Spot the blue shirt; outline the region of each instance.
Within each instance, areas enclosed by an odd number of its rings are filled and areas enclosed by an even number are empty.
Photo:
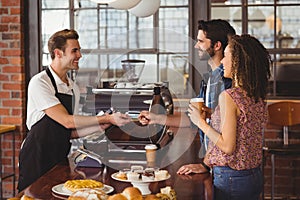
[[[196,97],[202,97],[205,101],[206,99],[206,94],[207,96],[208,95],[208,102],[205,102],[205,105],[208,107],[213,109],[214,110],[218,104],[218,98],[221,92],[225,90],[226,89],[231,88],[232,81],[230,80],[232,79],[226,78],[224,76],[224,71],[222,63],[221,65],[209,74],[209,84],[204,82],[204,81],[201,82],[200,91],[199,95]],[[210,86],[208,94],[205,93],[207,89],[206,86],[208,85]]]
[[[231,88],[232,82],[233,81],[229,78],[225,78],[224,75],[224,71],[222,63],[221,65],[209,74],[209,80],[208,78],[209,83],[206,83],[202,80],[200,87],[200,92],[198,96],[196,97],[203,98],[205,102],[206,99],[209,101],[204,103],[206,106],[214,110],[218,104],[219,97],[220,93],[226,89]],[[204,143],[204,134],[200,129],[199,131],[201,144],[203,145]],[[207,93],[207,85],[209,85],[209,93]],[[208,143],[208,137],[206,141],[207,145]]]

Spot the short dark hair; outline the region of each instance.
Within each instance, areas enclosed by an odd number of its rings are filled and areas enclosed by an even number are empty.
[[[64,52],[65,50],[65,46],[68,39],[73,39],[77,40],[79,39],[79,35],[78,34],[75,30],[71,29],[66,29],[59,31],[53,34],[49,39],[48,44],[48,49],[52,60],[55,56],[54,51],[55,49],[59,49],[63,51]]]
[[[203,20],[199,20],[198,23],[198,30],[202,30],[205,33],[206,37],[207,38],[211,40],[211,47],[218,41],[220,41],[222,45],[223,50],[223,52],[228,43],[228,37],[229,37],[236,34],[235,29],[230,25],[228,21],[220,19],[214,19],[212,20],[205,21]]]

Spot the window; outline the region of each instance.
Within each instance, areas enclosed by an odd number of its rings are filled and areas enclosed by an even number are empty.
[[[83,57],[80,64],[80,69],[77,74],[76,79],[83,90],[87,86],[98,87],[102,87],[103,81],[118,81],[123,75],[123,71],[121,65],[121,60],[128,59],[141,59],[146,61],[145,66],[139,82],[150,83],[168,81],[170,88],[176,95],[180,96],[186,94],[186,88],[188,76],[188,66],[187,57],[189,53],[189,0],[161,0],[160,10],[152,16],[143,18],[137,17],[125,10],[118,10],[110,7],[106,4],[97,4],[89,0],[42,0],[42,43],[43,51],[42,62],[43,66],[47,66],[50,62],[50,58],[47,47],[47,41],[51,34],[61,29],[68,28],[73,28],[79,32]]]
[[[29,16],[28,32],[30,45],[28,51],[32,59],[28,59],[28,79],[39,71],[36,66],[45,66],[49,64],[49,57],[45,43],[53,32],[63,28],[75,28],[79,31],[81,44],[83,48],[84,57],[81,63],[81,69],[77,75],[78,81],[83,86],[93,86],[100,87],[102,80],[117,79],[120,75],[120,61],[124,58],[137,58],[146,60],[148,68],[152,70],[151,77],[143,74],[141,80],[146,82],[172,80],[167,77],[174,73],[179,74],[183,71],[185,75],[184,82],[189,81],[193,88],[197,92],[201,79],[201,74],[207,72],[207,67],[195,68],[190,67],[201,65],[194,55],[192,42],[196,38],[197,30],[197,20],[202,19],[211,19],[218,18],[227,19],[235,28],[238,34],[247,33],[255,35],[267,47],[273,58],[274,64],[272,68],[273,76],[270,85],[269,97],[276,97],[287,96],[291,97],[300,96],[298,91],[299,85],[299,73],[300,47],[299,36],[300,24],[296,14],[300,7],[300,0],[214,0],[210,1],[202,0],[161,0],[160,10],[153,16],[145,18],[137,18],[125,10],[117,10],[110,8],[106,5],[98,5],[88,0],[33,0],[28,2],[29,6],[28,12]],[[180,57],[179,61],[184,64],[187,55],[191,62],[178,70],[173,63]],[[170,88],[179,93],[183,93],[180,88]],[[41,48],[43,52],[41,59],[39,53]],[[38,36],[42,34],[41,43]],[[38,25],[41,20],[41,29]],[[291,78],[285,78],[292,74]],[[189,92],[188,96],[194,96]],[[171,87],[175,86],[170,82]],[[117,35],[121,37],[117,39]]]
[[[300,96],[298,89],[300,85],[300,20],[297,13],[300,11],[300,0],[228,0],[226,1],[216,2],[211,4],[211,18],[220,18],[227,19],[235,28],[238,34],[244,33],[248,33],[253,35],[259,39],[269,51],[274,62],[272,68],[272,77],[270,83],[269,97],[278,97],[287,96],[291,97]]]

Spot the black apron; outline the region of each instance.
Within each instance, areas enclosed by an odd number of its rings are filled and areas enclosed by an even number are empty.
[[[71,130],[66,128],[49,117],[46,114],[43,118],[33,125],[27,136],[19,155],[19,175],[18,190],[20,191],[24,189],[57,164],[62,161],[67,159],[68,154],[70,150],[71,144],[70,142]],[[56,92],[55,95],[60,101],[62,105],[66,108],[69,114],[73,114],[73,96],[66,94],[58,93],[57,87],[54,79],[48,67],[46,71],[51,80]]]

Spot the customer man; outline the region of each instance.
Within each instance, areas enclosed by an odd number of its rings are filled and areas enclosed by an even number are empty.
[[[80,51],[79,36],[75,30],[70,30],[66,29],[57,32],[52,35],[48,42],[48,47],[52,62],[48,68],[34,76],[30,81],[28,88],[27,127],[29,131],[20,151],[19,162],[19,180],[18,187],[19,191],[24,189],[42,175],[58,163],[66,159],[71,146],[70,139],[87,135],[104,129],[113,124],[121,126],[129,122],[130,118],[126,115],[119,113],[114,113],[110,115],[100,116],[84,116],[76,115],[78,108],[80,92],[78,86],[68,77],[67,73],[71,70],[79,70],[79,60],[82,56]]]
[[[205,96],[200,96],[205,98],[205,105],[213,111],[218,103],[218,96],[223,90],[231,87],[231,80],[223,78],[223,66],[220,62],[224,56],[224,50],[227,45],[229,35],[230,36],[235,35],[235,31],[231,25],[225,20],[216,19],[216,20],[205,21],[201,20],[198,23],[198,29],[197,42],[195,46],[199,53],[199,58],[202,60],[207,60],[211,68],[211,70],[207,86],[206,93],[202,87],[200,93],[205,94]],[[141,123],[145,125],[146,124],[153,124],[157,123],[161,124],[165,124],[169,126],[181,127],[185,127],[190,126],[190,121],[188,116],[179,114],[175,115],[166,116],[162,115],[155,115],[151,114],[147,111],[142,111],[139,117]],[[179,174],[202,173],[209,171],[208,167],[203,163],[195,164],[190,164],[182,166],[178,171]],[[203,136],[201,136],[202,145],[205,145],[203,141]]]

